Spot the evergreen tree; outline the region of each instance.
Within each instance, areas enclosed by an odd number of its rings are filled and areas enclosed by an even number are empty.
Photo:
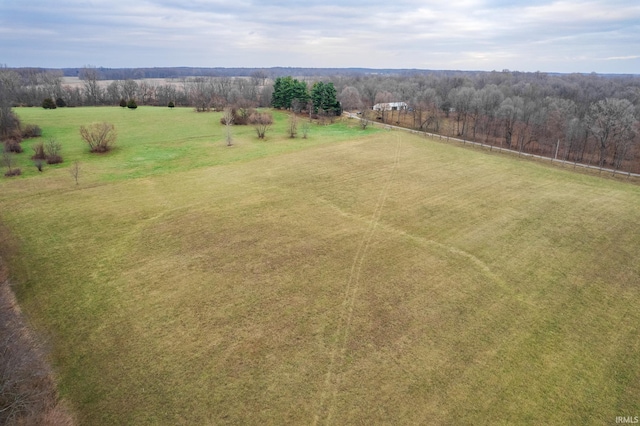
[[[274,85],[274,90],[272,98],[272,107],[277,108],[290,109],[295,99],[299,104],[303,105],[308,101],[309,96],[306,82],[294,79],[290,76],[285,77],[280,77],[275,80]]]
[[[332,114],[339,115],[341,112],[340,104],[337,100],[337,93],[333,83],[316,82],[311,91],[311,98],[313,105],[314,112],[316,113],[320,110]]]
[[[43,100],[42,107],[45,109],[55,109],[58,107],[52,98],[46,98]]]

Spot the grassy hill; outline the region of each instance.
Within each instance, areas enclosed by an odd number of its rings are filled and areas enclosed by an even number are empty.
[[[38,173],[23,156],[23,178],[0,180],[0,219],[4,226],[1,255],[8,260],[20,303],[37,330],[49,338],[62,395],[68,399],[82,424],[470,424],[600,424],[640,412],[640,272],[640,187],[476,150],[452,146],[395,131],[362,131],[348,123],[312,127],[309,140],[286,138],[286,116],[279,114],[266,142],[258,141],[251,128],[234,127],[234,147],[226,147],[218,115],[163,109],[76,108],[47,111],[39,109],[17,110],[25,122],[36,123],[62,143],[65,163]],[[106,155],[89,155],[76,132],[82,123],[112,121],[119,130],[118,150]],[[67,171],[71,161],[78,159],[83,167],[78,187]]]

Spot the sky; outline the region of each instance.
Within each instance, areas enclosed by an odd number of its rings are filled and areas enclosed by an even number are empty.
[[[347,67],[449,70],[492,70],[640,74],[640,0],[579,1],[431,0],[322,0],[271,1],[237,0],[0,0],[0,66],[57,68],[90,66],[115,68],[192,66],[197,67]]]

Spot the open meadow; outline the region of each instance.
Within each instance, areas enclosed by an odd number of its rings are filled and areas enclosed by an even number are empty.
[[[614,424],[616,416],[640,416],[640,186],[469,147],[450,145],[398,131],[360,130],[354,121],[311,127],[308,139],[288,139],[286,114],[274,112],[275,125],[260,142],[251,127],[233,126],[234,146],[227,147],[219,113],[197,113],[190,109],[102,107],[98,108],[16,109],[23,122],[40,125],[44,138],[55,137],[63,146],[64,163],[38,172],[28,159],[34,140],[23,141],[22,177],[0,179],[0,254],[8,263],[18,300],[37,333],[47,338],[61,393],[82,425],[146,424]],[[79,137],[78,126],[97,121],[111,121],[119,131],[116,151],[102,155],[90,154]],[[78,186],[68,171],[75,160],[81,165]]]

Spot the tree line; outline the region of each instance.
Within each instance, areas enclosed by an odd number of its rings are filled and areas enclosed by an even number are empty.
[[[0,69],[0,77],[11,90],[10,105],[40,106],[45,97],[68,106],[95,105],[117,105],[123,100],[135,99],[138,105],[166,105],[171,101],[177,106],[190,106],[199,111],[220,110],[227,106],[284,108],[299,111],[310,103],[314,111],[371,110],[374,104],[400,101],[408,103],[409,109],[400,111],[380,111],[375,118],[382,122],[492,144],[519,151],[554,156],[563,160],[589,163],[636,172],[640,171],[640,150],[638,141],[640,110],[640,76],[610,76],[591,74],[565,74],[527,73],[511,71],[475,72],[401,70],[394,74],[355,69],[337,70],[331,75],[297,77],[276,75],[269,69],[254,69],[246,75],[213,77],[209,76],[183,77],[160,83],[147,80],[128,79],[103,81],[103,69],[86,67],[79,70],[80,84],[66,85],[61,70],[20,69]],[[289,70],[283,67],[278,73]]]

